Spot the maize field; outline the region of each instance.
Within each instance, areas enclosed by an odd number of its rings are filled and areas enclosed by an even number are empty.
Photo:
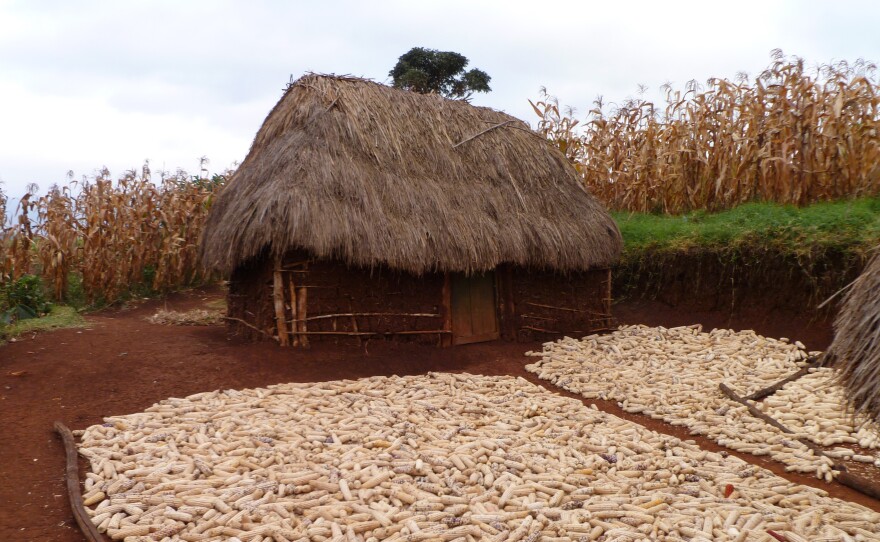
[[[72,181],[63,187],[55,186],[39,197],[33,188],[21,198],[13,223],[0,230],[0,285],[29,273],[40,275],[46,288],[56,300],[66,300],[71,276],[80,276],[82,293],[88,303],[115,301],[138,285],[157,291],[166,291],[195,283],[205,278],[198,259],[198,242],[211,201],[222,186],[221,182],[192,179],[182,171],[154,182],[146,164],[141,172],[130,171],[114,182],[105,168],[94,180],[79,183]]]
[[[697,210],[718,211],[752,201],[770,201],[784,204],[805,205],[813,202],[880,194],[880,97],[874,65],[861,61],[850,64],[844,62],[808,69],[802,59],[789,59],[774,50],[772,64],[750,83],[743,73],[735,80],[710,78],[704,87],[693,81],[682,91],[665,84],[666,103],[659,106],[645,100],[629,100],[608,112],[600,97],[582,122],[543,89],[541,98],[531,104],[539,119],[537,130],[556,144],[575,165],[589,190],[611,209],[636,212],[658,212],[676,214]]]

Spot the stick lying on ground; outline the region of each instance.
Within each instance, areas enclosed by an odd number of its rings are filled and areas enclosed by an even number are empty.
[[[880,499],[880,487],[865,478],[849,473],[844,465],[836,463],[831,468],[840,471],[836,479],[842,484],[874,498]],[[783,432],[789,434],[794,434],[794,432],[760,410],[747,400],[738,395],[723,383],[719,383],[719,389],[729,398],[747,407],[752,415],[763,420]],[[828,457],[820,447],[806,439],[795,438],[800,442],[812,450],[816,455]]]
[[[809,357],[807,364],[795,373],[787,377],[772,385],[757,391],[745,397],[748,400],[758,401],[767,397],[782,389],[785,385],[802,377],[808,374],[811,369],[818,367],[823,366],[823,357]]]
[[[739,396],[731,389],[723,383],[719,383],[719,388],[729,398],[747,407],[750,413],[754,416],[762,420],[783,432],[789,434],[795,433],[770,416],[766,414],[756,407],[746,399]],[[806,439],[800,438],[796,438],[796,440],[812,450],[818,455],[828,457],[819,446]],[[846,470],[845,467],[835,466],[835,470]]]
[[[79,482],[78,469],[78,458],[74,438],[71,432],[63,423],[56,421],[54,425],[55,432],[61,437],[64,446],[66,458],[66,482],[71,508],[75,519],[83,534],[89,542],[105,542],[105,538],[98,532],[85,510]]]

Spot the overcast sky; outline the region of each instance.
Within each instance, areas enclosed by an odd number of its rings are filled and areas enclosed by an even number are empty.
[[[0,179],[7,194],[19,196],[28,182],[37,182],[43,190],[73,170],[78,178],[106,165],[115,176],[150,159],[153,170],[182,168],[197,173],[199,156],[208,156],[212,171],[221,171],[244,157],[258,127],[279,97],[291,74],[295,78],[308,71],[357,75],[383,82],[399,56],[414,46],[460,52],[492,77],[492,93],[475,96],[473,103],[506,111],[534,125],[535,117],[528,103],[544,85],[563,102],[585,112],[600,93],[609,102],[622,102],[644,84],[653,92],[667,80],[680,87],[692,78],[701,81],[713,76],[734,78],[740,70],[754,76],[769,64],[769,53],[774,47],[813,63],[860,58],[880,62],[880,2],[739,0],[735,2],[611,1],[382,1],[313,0],[309,1],[78,1],[0,0]]]

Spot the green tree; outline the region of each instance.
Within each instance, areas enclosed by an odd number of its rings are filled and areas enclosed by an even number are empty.
[[[424,93],[437,93],[445,97],[468,100],[474,92],[490,92],[489,84],[491,77],[485,72],[478,69],[465,70],[469,61],[464,55],[449,51],[445,52],[419,47],[414,47],[399,58],[397,63],[389,73],[393,80],[393,87]]]

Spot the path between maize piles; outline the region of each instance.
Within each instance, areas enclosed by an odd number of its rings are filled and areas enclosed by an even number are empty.
[[[414,374],[438,371],[521,376],[540,385],[539,379],[523,370],[525,365],[535,359],[523,356],[527,350],[540,350],[540,344],[483,343],[448,350],[370,341],[367,350],[318,344],[309,351],[281,349],[270,343],[251,344],[228,338],[223,327],[185,327],[148,324],[144,319],[163,307],[179,310],[198,308],[223,296],[219,290],[189,292],[173,296],[166,302],[154,300],[132,310],[107,312],[87,317],[91,328],[64,330],[24,337],[0,348],[0,429],[4,438],[0,451],[0,540],[80,542],[84,540],[73,522],[63,481],[64,457],[61,443],[52,432],[52,422],[58,420],[77,430],[100,422],[106,416],[140,412],[160,400],[217,389],[263,387],[277,383],[321,381],[377,375]],[[830,336],[828,328],[804,318],[771,318],[754,314],[734,322],[719,313],[680,314],[673,309],[651,305],[623,305],[616,314],[625,322],[672,326],[699,322],[709,327],[753,328],[765,335],[799,338],[811,349],[824,349]],[[792,481],[825,489],[833,496],[863,504],[880,512],[880,502],[839,485],[820,483],[812,477],[786,474],[780,464],[746,454],[737,454],[749,462],[765,467]],[[635,421],[651,429],[685,439],[690,438],[685,430],[642,416],[626,414],[613,402],[587,401],[608,412]],[[707,450],[720,451],[721,447],[697,437],[697,442]],[[569,397],[575,396],[543,383],[548,389]]]

